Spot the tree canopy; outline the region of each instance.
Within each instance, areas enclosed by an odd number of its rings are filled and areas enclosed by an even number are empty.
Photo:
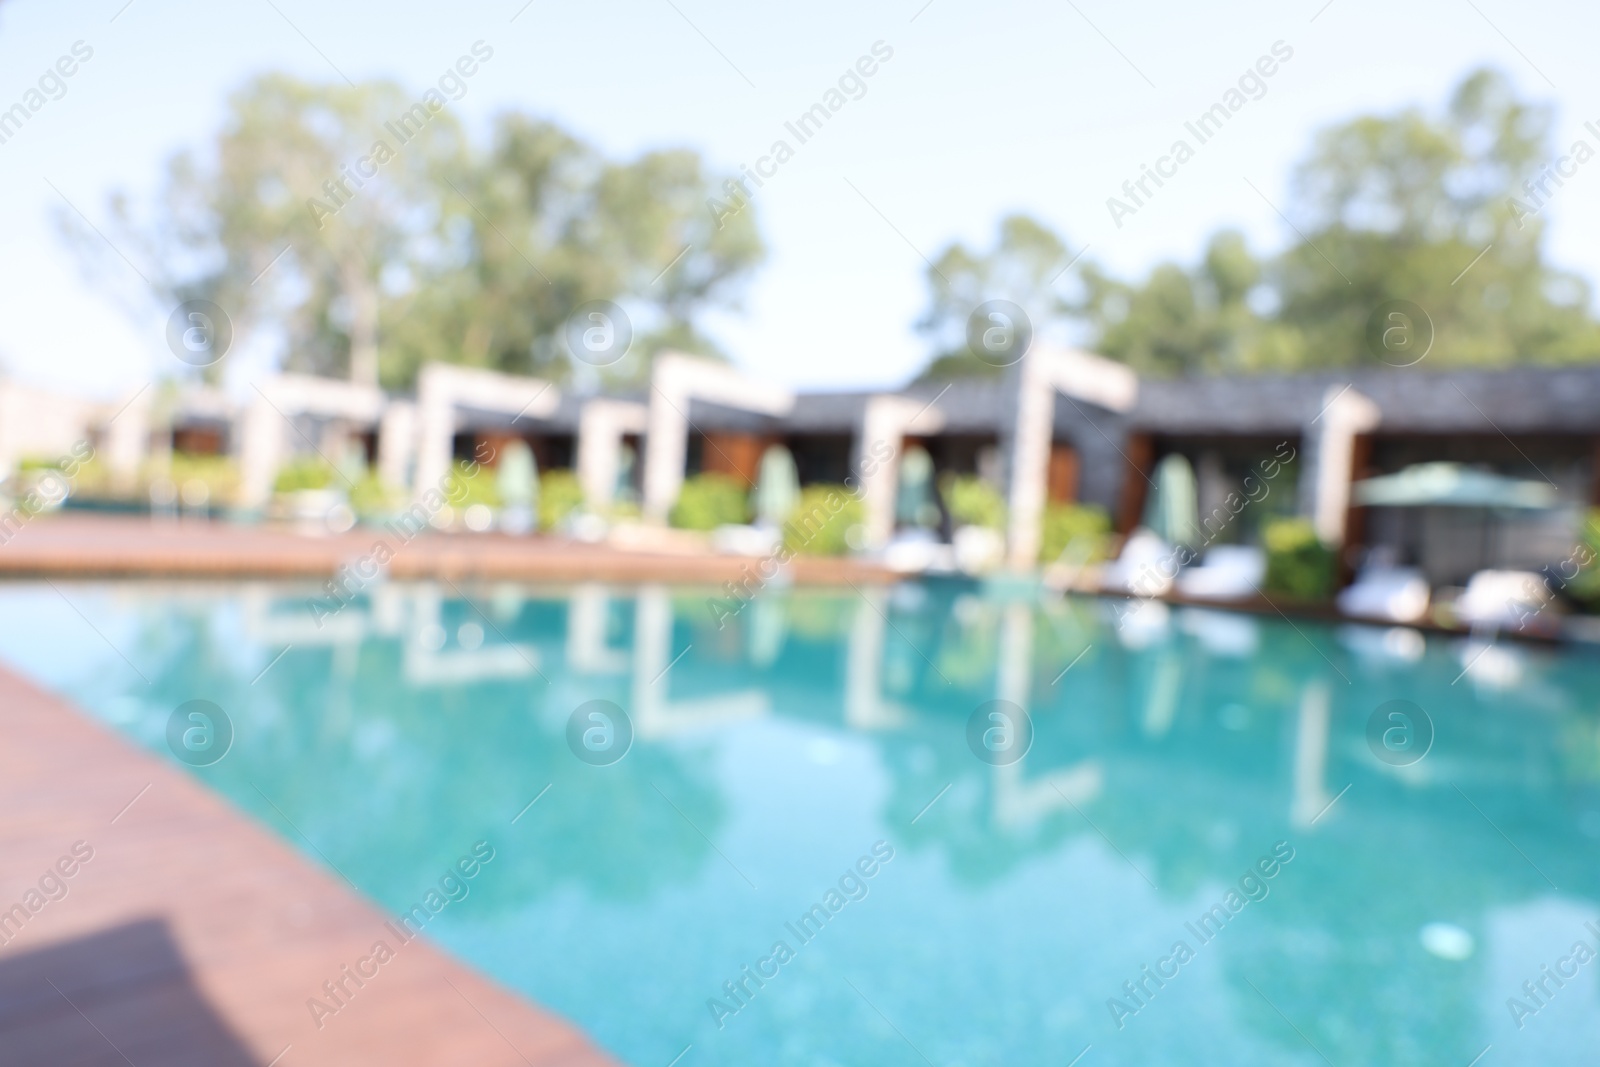
[[[410,384],[422,362],[440,360],[565,379],[573,370],[564,341],[567,318],[588,301],[613,300],[629,315],[635,339],[628,357],[603,373],[613,378],[638,377],[661,347],[719,355],[697,328],[697,317],[710,306],[731,303],[763,251],[752,210],[717,223],[705,205],[720,186],[694,151],[651,151],[631,160],[612,160],[554,124],[516,111],[498,116],[487,146],[474,145],[437,94],[432,104],[391,82],[321,84],[272,73],[248,82],[232,97],[224,126],[203,152],[183,152],[170,159],[155,199],[139,206],[126,194],[113,194],[110,206],[118,246],[136,247],[157,272],[149,279],[165,309],[188,299],[210,299],[230,314],[237,332],[257,327],[280,338],[285,368],[402,388]],[[65,221],[85,257],[96,263],[107,253],[97,238]]]
[[[952,243],[928,271],[929,308],[918,324],[934,348],[924,380],[999,374],[968,351],[959,324],[984,299],[1012,299],[1033,315],[1036,331],[1068,329],[1080,343],[1151,376],[1286,371],[1387,362],[1368,342],[1368,321],[1386,301],[1407,300],[1427,313],[1434,339],[1422,368],[1588,360],[1600,357],[1600,332],[1585,279],[1553,267],[1545,258],[1542,208],[1558,192],[1549,108],[1519,100],[1504,75],[1487,68],[1466,76],[1437,115],[1413,107],[1393,114],[1359,117],[1320,132],[1293,175],[1288,211],[1293,239],[1277,256],[1259,256],[1235,230],[1216,233],[1196,264],[1161,263],[1139,281],[1120,280],[1086,257],[1054,287],[1049,280],[1070,262],[1066,242],[1038,221],[1015,215],[1002,220],[994,247],[985,254]],[[1580,141],[1567,153],[1582,164],[1594,150]]]

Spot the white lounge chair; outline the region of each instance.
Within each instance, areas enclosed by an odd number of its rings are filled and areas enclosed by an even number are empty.
[[[1265,575],[1266,559],[1261,549],[1250,546],[1220,545],[1208,550],[1201,565],[1183,570],[1176,579],[1177,592],[1188,597],[1223,601],[1244,599],[1256,594]]]
[[[1370,566],[1360,571],[1355,582],[1338,593],[1336,603],[1341,613],[1352,617],[1402,623],[1416,622],[1425,616],[1429,608],[1431,593],[1427,580],[1419,570],[1412,568],[1385,566]]]
[[[1106,591],[1150,597],[1163,595],[1170,589],[1179,558],[1177,551],[1158,535],[1146,528],[1139,528],[1129,536],[1117,560],[1105,566],[1101,576],[1101,586]]]
[[[1506,570],[1482,570],[1472,576],[1465,590],[1455,603],[1455,610],[1461,620],[1473,626],[1489,626],[1508,629],[1519,629],[1549,603],[1551,596],[1548,586],[1540,575],[1531,572]]]

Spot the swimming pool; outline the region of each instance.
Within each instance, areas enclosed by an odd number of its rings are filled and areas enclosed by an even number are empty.
[[[198,699],[223,709],[234,735],[224,757],[187,770],[398,917],[438,890],[426,935],[490,975],[568,1017],[628,1064],[941,1064],[1313,1063],[1466,1064],[1492,1045],[1482,1062],[1590,1063],[1600,1036],[1600,969],[1574,946],[1600,947],[1600,657],[1585,653],[1146,605],[1118,625],[1113,601],[987,598],[974,588],[909,584],[889,590],[767,590],[719,629],[705,589],[390,584],[333,615],[310,611],[311,586],[57,583],[0,588],[0,656],[150,749],[167,755],[174,709]],[[482,841],[494,854],[471,878],[441,879]]]

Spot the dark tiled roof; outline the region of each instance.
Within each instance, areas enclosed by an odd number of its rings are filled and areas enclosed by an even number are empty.
[[[1133,428],[1159,433],[1272,433],[1296,431],[1318,415],[1331,393],[1349,386],[1374,401],[1383,413],[1379,433],[1600,432],[1600,366],[1562,368],[1524,367],[1506,370],[1437,372],[1393,369],[1366,369],[1287,376],[1141,380],[1139,401],[1130,419]]]
[[[519,431],[547,434],[576,434],[583,401],[590,399],[563,391],[555,410],[546,416],[522,415],[506,411],[486,411],[468,406],[458,407],[456,415],[458,429],[487,432],[511,430],[514,424]]]
[[[872,394],[867,392],[797,393],[794,409],[780,421],[785,429],[797,433],[832,434],[853,434],[859,426],[867,401]]]
[[[1140,380],[1138,403],[1124,420],[1132,430],[1172,435],[1234,435],[1297,434],[1323,410],[1331,394],[1348,387],[1372,399],[1383,413],[1379,433],[1600,433],[1600,365],[1573,367],[1524,367],[1502,370],[1359,369],[1302,374]],[[855,434],[869,398],[890,390],[800,393],[790,413],[775,417],[702,401],[693,401],[687,413],[696,430],[783,434]],[[1007,379],[971,379],[945,383],[914,384],[897,394],[921,403],[934,403],[945,414],[944,434],[998,434],[1010,417]],[[1125,417],[1058,396],[1054,420],[1058,433],[1091,432],[1089,422],[1106,429]],[[582,403],[590,398],[563,391],[559,409],[547,418],[531,420],[543,432],[575,432]],[[462,411],[462,424],[485,429],[510,424],[509,415]],[[648,404],[646,393],[632,392],[621,398]]]

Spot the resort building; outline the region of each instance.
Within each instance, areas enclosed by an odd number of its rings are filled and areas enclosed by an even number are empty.
[[[238,471],[234,505],[258,514],[273,501],[282,471],[298,459],[333,466],[352,484],[365,476],[414,501],[446,482],[458,462],[478,458],[491,470],[516,457],[500,482],[518,500],[517,482],[572,471],[588,513],[636,513],[645,524],[665,525],[685,479],[716,472],[754,488],[770,450],[782,449],[796,485],[845,485],[861,500],[862,518],[851,547],[873,554],[907,539],[937,548],[957,535],[941,488],[951,476],[984,482],[1005,503],[1004,562],[1021,569],[1039,562],[1041,522],[1050,508],[1082,504],[1099,510],[1122,538],[1144,526],[1201,557],[1216,547],[1254,544],[1267,520],[1294,514],[1309,520],[1322,544],[1340,551],[1345,581],[1366,562],[1413,569],[1432,586],[1460,585],[1484,569],[1530,570],[1568,553],[1585,508],[1600,506],[1600,367],[1435,372],[1365,369],[1273,376],[1148,380],[1093,354],[1035,347],[1019,364],[985,379],[916,384],[894,391],[794,393],[715,362],[671,353],[657,359],[648,388],[611,395],[583,395],[549,381],[445,364],[424,366],[412,398],[332,379],[284,375],[256,383],[240,402],[201,386],[148,388],[114,403],[94,404],[7,383],[0,387],[0,462],[13,470],[25,460],[65,453],[77,439],[95,443],[114,487],[131,487],[177,455],[233,457]],[[536,526],[526,520],[501,525],[514,533]]]

